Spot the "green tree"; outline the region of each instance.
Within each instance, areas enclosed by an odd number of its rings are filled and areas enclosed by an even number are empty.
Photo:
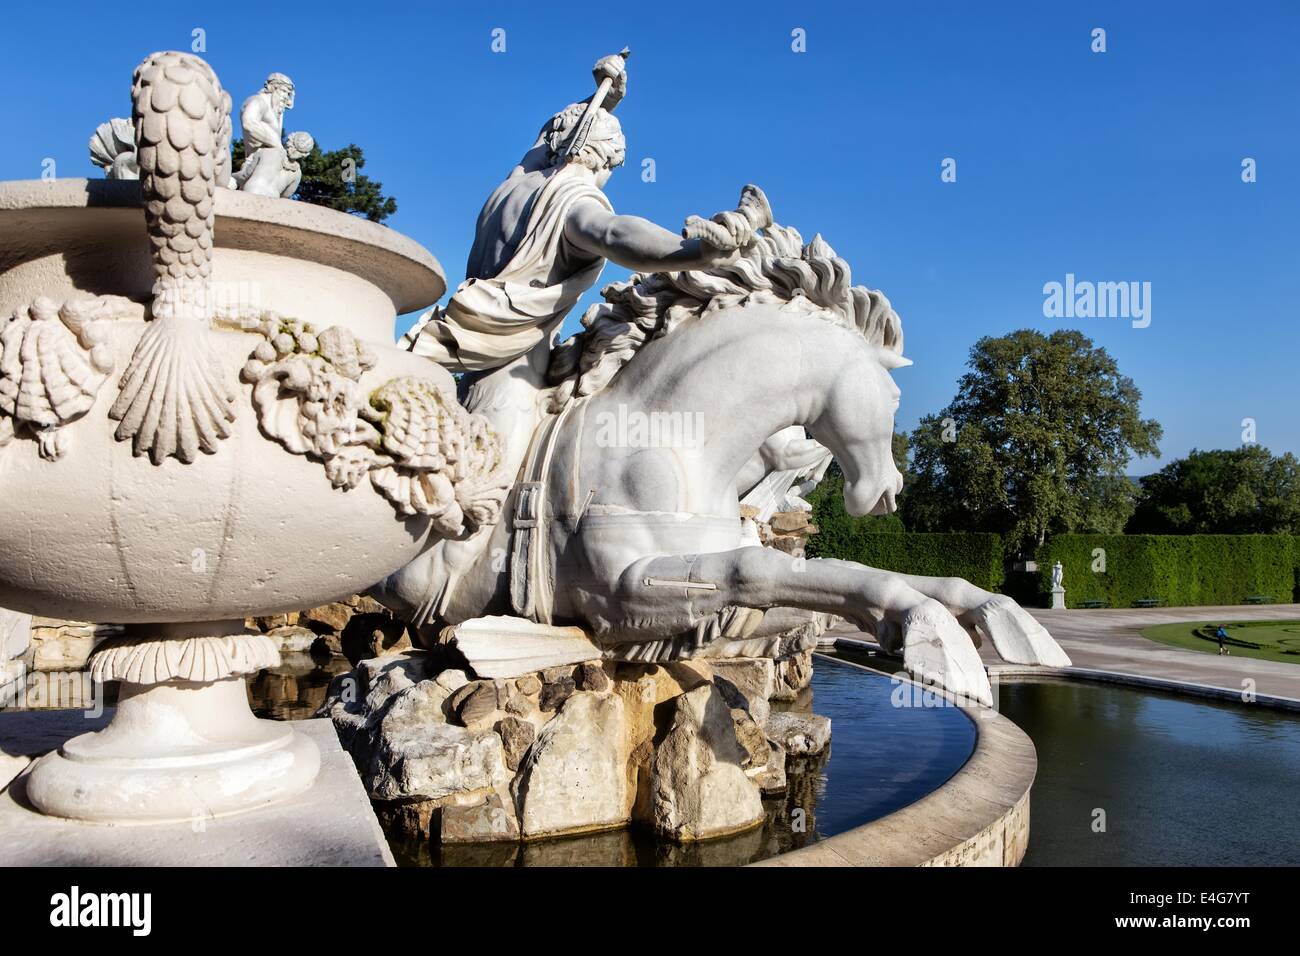
[[[974,346],[955,398],[943,411],[923,418],[912,435],[911,481],[903,496],[902,517],[908,529],[924,531],[989,531],[1001,534],[1012,549],[1039,544],[1054,531],[1120,532],[1134,509],[1136,489],[1123,473],[1133,454],[1158,456],[1159,423],[1139,417],[1140,392],[1131,379],[1120,374],[1114,359],[1078,330],[1060,330],[1047,335],[1034,330],[1020,330],[1002,337],[983,337]]]
[[[1300,462],[1290,452],[1275,457],[1263,446],[1251,445],[1236,449],[1201,451],[1193,449],[1188,456],[1169,463],[1162,470],[1141,479],[1138,506],[1126,529],[1130,533],[1219,533],[1300,534]]]
[[[382,222],[397,211],[396,199],[383,195],[383,184],[359,172],[365,165],[364,151],[353,143],[344,148],[324,153],[317,144],[301,162],[303,177],[294,199],[361,216],[373,222]],[[238,170],[244,159],[243,141],[239,139],[232,142],[233,168]]]

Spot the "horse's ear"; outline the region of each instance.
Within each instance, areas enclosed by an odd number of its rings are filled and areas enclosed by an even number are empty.
[[[887,349],[880,349],[881,363],[883,367],[889,370],[911,366],[914,362],[900,354]]]

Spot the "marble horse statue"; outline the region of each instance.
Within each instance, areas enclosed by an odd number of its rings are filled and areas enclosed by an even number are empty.
[[[370,592],[433,643],[450,626],[496,614],[582,628],[606,658],[644,662],[704,655],[710,646],[760,633],[766,610],[791,608],[841,615],[869,631],[917,677],[971,699],[991,704],[991,688],[971,636],[985,636],[1005,660],[1063,666],[1069,660],[1049,634],[1012,600],[959,579],[911,576],[841,560],[805,560],[742,540],[739,501],[758,473],[804,469],[831,452],[843,470],[845,507],[854,516],[891,512],[903,483],[890,451],[899,393],[890,371],[906,364],[900,319],[882,294],[853,284],[850,269],[819,236],[806,244],[796,230],[775,224],[762,190],[746,186],[739,207],[706,220],[690,218],[680,236],[639,217],[616,215],[600,188],[624,157],[623,135],[610,111],[626,90],[625,52],[597,63],[595,95],[556,114],[481,212],[467,277],[446,307],[428,313],[406,338],[407,347],[465,375],[460,388],[466,407],[490,420],[502,439],[507,466],[517,475],[499,524],[431,547]],[[553,341],[564,316],[608,260],[637,271],[628,281],[608,286],[583,319],[583,331],[559,346]],[[793,460],[774,460],[772,439],[799,425],[813,440],[781,442]]]

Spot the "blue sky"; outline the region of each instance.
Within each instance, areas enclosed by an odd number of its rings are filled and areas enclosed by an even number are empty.
[[[1144,393],[1142,412],[1164,424],[1164,459],[1202,448],[1240,445],[1242,418],[1254,418],[1261,444],[1300,453],[1298,265],[1300,257],[1300,3],[1180,3],[659,3],[591,6],[527,3],[73,4],[7,4],[0,40],[1,179],[37,178],[48,156],[61,176],[97,175],[84,145],[99,121],[129,112],[130,71],[154,49],[189,49],[194,28],[206,31],[206,56],[239,103],[274,69],[294,77],[299,99],[286,128],[309,130],[326,149],[356,142],[400,209],[388,224],[425,244],[443,263],[452,286],[461,278],[478,208],[551,113],[591,92],[590,66],[600,55],[631,46],[629,97],[617,110],[629,143],[628,161],[606,188],[616,208],[677,229],[685,217],[730,208],[747,181],[764,187],[779,222],[824,236],[853,267],[856,281],[884,290],[902,316],[913,368],[899,371],[902,429],[948,402],[974,339],[1022,328],[1078,327],[1111,352]],[[1043,285],[1071,273],[1081,280],[1151,282],[1151,326],[1138,330],[1123,318],[1051,319],[1043,317]],[[1245,157],[1257,161],[1257,183],[1240,181]],[[957,182],[941,182],[941,162],[957,162]],[[1106,29],[1106,53],[1090,51],[1096,27]],[[491,52],[493,29],[505,29],[506,51]],[[806,31],[806,53],[791,50],[794,29]],[[655,182],[641,180],[643,159],[655,160]],[[1143,474],[1161,464],[1145,460],[1130,469]]]

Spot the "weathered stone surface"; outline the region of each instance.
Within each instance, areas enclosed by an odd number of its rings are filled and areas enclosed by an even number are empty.
[[[576,690],[576,684],[572,676],[566,676],[544,684],[540,695],[539,706],[543,712],[550,712],[558,709]]]
[[[780,512],[773,514],[769,520],[769,524],[773,531],[784,534],[789,534],[803,531],[810,526],[810,515],[806,512],[798,511],[796,512]]]
[[[542,685],[541,681],[536,675],[531,674],[520,677],[515,681],[515,685],[519,692],[528,696],[536,696],[541,693]]]
[[[579,664],[574,675],[576,685],[579,689],[587,691],[604,691],[610,689],[612,683],[606,671],[600,662],[590,661]]]
[[[311,648],[311,654],[334,657],[345,657],[340,636],[332,632],[319,635]]]
[[[309,650],[318,638],[317,634],[309,629],[293,625],[286,625],[272,628],[266,631],[267,637],[271,638],[282,652],[304,652]]]
[[[319,634],[332,633],[341,634],[354,613],[354,609],[345,603],[339,602],[334,602],[300,612],[299,619],[299,624],[308,628]]]
[[[502,841],[517,841],[520,836],[519,824],[512,798],[504,787],[490,793],[484,801],[470,806],[448,805],[441,810],[440,833],[442,844],[473,843],[486,843]]]
[[[506,712],[517,717],[526,717],[530,715],[533,709],[533,705],[530,699],[520,694],[516,693],[509,697],[504,708]]]
[[[507,716],[498,721],[495,729],[502,740],[507,767],[512,771],[517,771],[528,749],[536,739],[537,731],[532,723],[517,716]]]
[[[775,684],[771,699],[781,701],[792,701],[805,689],[810,685],[813,672],[812,650],[803,650],[791,656],[774,662],[775,674]]]
[[[798,713],[775,711],[770,715],[765,728],[769,738],[781,744],[790,756],[807,756],[821,753],[829,742],[831,735],[831,722],[829,718],[811,713]]]
[[[547,723],[528,753],[513,786],[524,838],[562,832],[576,832],[626,824],[628,813],[624,711],[622,698],[614,694],[582,691],[568,696],[556,717]]]
[[[669,730],[656,749],[652,761],[653,826],[665,837],[680,841],[700,840],[743,830],[762,822],[764,815],[758,788],[749,780],[741,766],[747,755],[737,739],[731,711],[718,688],[709,683],[675,698]]]
[[[711,660],[710,664],[715,675],[715,681],[722,687],[724,695],[730,695],[732,690],[722,685],[725,680],[744,698],[746,708],[755,721],[762,725],[766,720],[770,709],[768,702],[775,688],[775,668],[772,660],[767,658],[732,658]]]
[[[462,799],[468,794],[506,783],[508,776],[501,739],[491,730],[472,730],[442,722],[441,698],[433,681],[425,681],[392,697],[371,733],[368,748],[369,761],[362,773],[363,782],[373,798],[387,800],[421,798],[429,800]]]
[[[504,685],[495,681],[485,680],[470,683],[457,692],[454,708],[456,718],[463,726],[475,728],[491,720],[496,712],[504,708],[508,691]]]
[[[397,651],[412,648],[405,623],[394,618],[389,613],[357,613],[352,616],[340,633],[340,643],[344,654],[354,664],[361,660],[376,657],[388,651]]]

